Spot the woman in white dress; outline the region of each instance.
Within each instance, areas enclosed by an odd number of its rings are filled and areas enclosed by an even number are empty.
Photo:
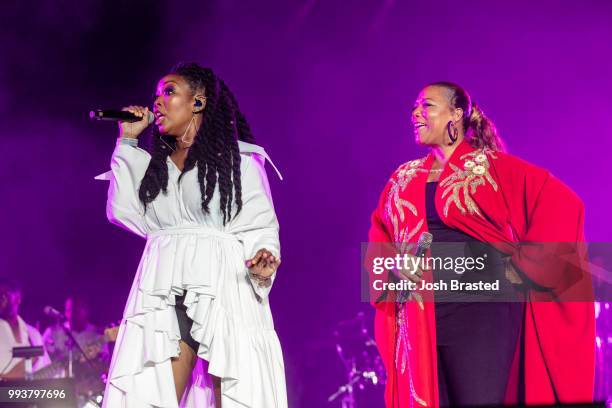
[[[123,108],[144,119],[134,123],[120,122],[120,136],[111,159],[111,170],[100,178],[110,180],[107,208],[108,220],[146,239],[145,247],[128,299],[113,355],[103,402],[107,408],[174,407],[237,407],[270,408],[287,406],[283,359],[279,341],[274,329],[268,298],[280,260],[279,229],[264,168],[265,159],[269,159],[264,150],[253,143],[252,134],[230,90],[211,70],[190,62],[178,65],[158,82],[153,110],[155,117],[150,154],[137,146],[139,134],[149,125],[149,108],[137,106]]]

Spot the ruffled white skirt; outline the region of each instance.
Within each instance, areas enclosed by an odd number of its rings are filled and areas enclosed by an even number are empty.
[[[279,341],[274,328],[268,300],[258,298],[252,288],[244,262],[242,244],[232,235],[210,228],[184,228],[158,231],[150,234],[128,299],[115,347],[102,407],[121,408],[178,407],[171,366],[171,358],[179,355],[180,332],[174,307],[175,297],[184,294],[187,314],[193,321],[191,335],[199,344],[197,364],[180,406],[193,408],[214,407],[212,387],[209,374],[221,378],[222,408],[242,407],[263,408],[287,407],[287,402],[283,358]]]

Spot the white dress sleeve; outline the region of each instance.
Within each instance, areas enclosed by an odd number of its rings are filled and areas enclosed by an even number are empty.
[[[109,221],[144,238],[148,230],[144,216],[144,206],[138,196],[139,187],[150,161],[150,155],[144,150],[124,142],[119,139],[112,156],[111,161],[110,181],[106,211],[107,217]]]
[[[258,153],[251,153],[247,155],[243,155],[242,160],[248,160],[242,178],[242,210],[232,221],[231,230],[243,244],[245,261],[252,258],[260,249],[267,249],[276,257],[280,257],[279,226],[275,212],[264,165],[266,159]],[[276,276],[276,272],[266,287],[262,287],[248,275],[254,290],[261,299],[266,298],[270,292],[272,284]],[[248,268],[244,270],[248,273]]]

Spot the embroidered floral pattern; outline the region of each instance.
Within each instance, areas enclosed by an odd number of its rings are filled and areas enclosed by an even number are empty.
[[[488,182],[496,192],[499,187],[490,175],[489,171],[490,165],[489,158],[495,159],[497,158],[492,150],[485,148],[462,155],[459,159],[464,160],[463,170],[451,163],[447,163],[454,172],[439,183],[440,187],[444,188],[442,195],[442,199],[446,198],[443,212],[445,217],[447,217],[450,206],[453,202],[462,213],[476,214],[482,216],[480,211],[472,197],[478,186],[484,185]],[[463,196],[463,204],[460,197]]]
[[[420,173],[427,173],[428,171],[422,167],[426,159],[422,158],[405,163],[399,168],[395,177],[390,180],[392,184],[385,203],[385,215],[388,223],[392,226],[394,239],[399,254],[407,253],[414,245],[409,242],[421,230],[425,218],[420,219],[412,229],[408,230],[400,227],[400,223],[405,221],[407,211],[417,216],[417,209],[414,204],[400,197],[409,183]],[[410,292],[407,298],[397,304],[397,334],[395,349],[395,365],[403,374],[410,365],[410,359],[409,352],[412,348],[408,336],[408,318],[405,310],[407,306],[404,302],[413,297],[423,310],[421,294]],[[416,391],[411,370],[409,368],[409,384],[411,396],[409,407],[413,407],[415,401],[422,406],[427,406],[426,401],[419,397]]]
[[[427,170],[421,168],[426,159],[422,158],[405,163],[397,170],[397,176],[391,179],[392,186],[389,192],[385,206],[386,217],[388,222],[392,225],[394,241],[398,243],[408,241],[419,231],[424,221],[420,220],[418,224],[408,232],[402,228],[400,231],[399,222],[404,222],[405,218],[405,210],[409,211],[415,216],[417,216],[417,209],[414,204],[400,197],[403,192],[410,181],[421,172],[427,173]],[[395,208],[397,215],[394,213],[393,208]]]
[[[408,337],[408,322],[404,303],[398,307],[397,314],[397,329],[398,333],[397,338],[395,354],[395,360],[396,368],[398,368],[399,356],[403,344],[403,350],[400,370],[403,375],[407,366],[410,367],[410,359],[408,351],[412,350]],[[412,398],[410,400],[410,408],[414,407],[413,400],[423,406],[428,407],[427,402],[417,395],[411,370],[409,373],[409,387]]]

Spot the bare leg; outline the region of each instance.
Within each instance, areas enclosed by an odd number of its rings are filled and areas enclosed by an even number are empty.
[[[191,377],[193,369],[197,360],[197,357],[195,353],[187,344],[182,341],[179,341],[180,355],[177,357],[171,359],[171,363],[177,397],[177,401],[180,402],[186,387],[187,383]]]
[[[215,408],[220,408],[222,407],[221,402],[221,381],[219,377],[213,376],[211,375],[212,380],[213,384],[215,400]]]

